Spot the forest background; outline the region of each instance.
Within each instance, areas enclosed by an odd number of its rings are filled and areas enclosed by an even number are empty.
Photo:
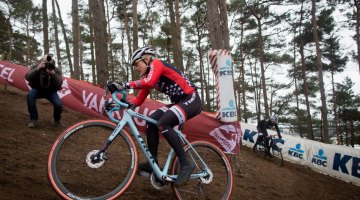
[[[83,0],[79,1],[73,0],[0,0],[0,59],[26,65],[33,65],[44,53],[51,52],[55,54],[58,67],[62,69],[64,76],[91,82],[95,85],[104,86],[107,79],[127,81],[139,78],[129,63],[131,54],[135,49],[147,44],[157,50],[157,57],[173,64],[183,71],[198,86],[202,101],[204,111],[215,112],[217,107],[214,77],[206,53],[212,49],[229,49],[233,58],[233,74],[239,121],[256,124],[259,120],[268,118],[275,113],[279,115],[281,127],[284,132],[313,140],[355,147],[360,141],[360,96],[360,0],[193,0]],[[166,97],[154,91],[150,97],[161,101],[167,101]]]

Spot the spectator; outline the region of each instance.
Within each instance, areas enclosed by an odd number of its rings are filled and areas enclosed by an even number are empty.
[[[60,122],[62,110],[62,103],[57,93],[62,87],[62,74],[60,69],[55,67],[55,62],[52,57],[52,54],[45,54],[39,62],[35,66],[31,67],[30,71],[25,75],[25,79],[29,82],[29,84],[32,88],[27,97],[27,104],[30,117],[30,120],[28,124],[28,128],[35,128],[37,124],[38,114],[36,104],[36,99],[45,98],[54,105],[54,109],[53,113],[54,123],[55,127],[61,127],[61,122]]]

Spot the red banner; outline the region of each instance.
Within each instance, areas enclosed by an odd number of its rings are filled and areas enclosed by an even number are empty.
[[[225,151],[223,152],[237,154],[239,150],[239,142],[242,134],[241,132],[240,123],[236,122],[232,123],[224,123],[217,119],[210,113],[201,112],[201,114],[186,122],[183,131],[189,141],[199,140],[203,140],[211,142],[215,144]],[[106,119],[105,116],[101,116],[103,101],[109,97],[103,97],[105,90],[86,82],[64,77],[63,80],[62,90],[58,91],[61,100],[65,106],[75,111],[95,117]],[[0,60],[0,83],[13,86],[24,91],[30,91],[31,88],[28,84],[24,77],[30,68],[25,66],[14,64],[10,62]],[[136,108],[135,111],[147,116],[152,112],[164,105],[163,103],[147,98],[142,106]],[[139,119],[135,119],[137,126],[143,134],[145,131],[145,121]],[[115,113],[116,118],[120,119],[122,115],[120,111],[119,113]],[[128,99],[134,98],[134,95],[129,94]]]

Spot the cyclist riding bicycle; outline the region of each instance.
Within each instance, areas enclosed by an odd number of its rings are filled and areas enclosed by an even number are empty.
[[[157,126],[148,122],[146,131],[148,148],[156,161],[159,141],[159,127],[162,131],[161,132],[175,152],[179,159],[180,165],[180,170],[177,178],[175,184],[180,185],[184,183],[189,179],[191,174],[195,167],[193,163],[188,161],[187,156],[183,148],[182,142],[173,128],[198,115],[201,111],[201,100],[196,90],[195,85],[191,83],[183,73],[173,66],[165,62],[160,60],[155,57],[155,51],[149,47],[141,47],[135,51],[131,57],[131,63],[140,74],[141,80],[131,81],[124,84],[117,82],[112,83],[108,90],[137,89],[141,89],[135,99],[129,101],[136,106],[140,106],[153,88],[167,95],[173,104],[161,108],[152,113],[149,117],[158,121]],[[148,162],[139,163],[138,170],[152,173],[153,170]]]
[[[271,138],[268,134],[267,129],[274,127],[275,127],[279,139],[283,138],[282,137],[280,131],[278,127],[278,116],[275,114],[273,114],[271,118],[267,120],[262,120],[258,122],[257,129],[258,133],[258,137],[253,147],[254,152],[255,151],[258,144],[263,140],[264,140],[265,148],[267,148],[268,151],[267,152],[268,156],[272,156],[270,153],[270,147],[273,145],[268,143]]]

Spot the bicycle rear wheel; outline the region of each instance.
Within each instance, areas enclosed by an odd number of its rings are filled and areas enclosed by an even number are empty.
[[[125,191],[133,180],[136,172],[137,160],[138,156],[136,151],[134,142],[126,132],[121,131],[109,147],[106,156],[107,158],[98,163],[92,163],[89,158],[101,148],[115,128],[115,124],[102,120],[87,120],[74,125],[63,132],[54,143],[49,156],[48,163],[48,175],[53,187],[60,196],[66,199],[112,199],[117,197]]]
[[[178,199],[212,199],[216,200],[223,199],[227,199],[231,196],[233,181],[232,170],[229,162],[226,156],[219,148],[212,144],[208,142],[202,141],[191,143],[193,147],[203,160],[210,169],[213,175],[213,176],[206,177],[201,180],[200,178],[190,179],[183,185],[177,187],[173,182],[172,188]],[[193,173],[197,173],[205,170],[205,168],[197,156],[193,153],[191,148],[187,147],[185,151],[191,154],[197,166]],[[173,161],[171,173],[178,174],[180,168],[177,156]],[[192,160],[188,154],[190,160]]]

